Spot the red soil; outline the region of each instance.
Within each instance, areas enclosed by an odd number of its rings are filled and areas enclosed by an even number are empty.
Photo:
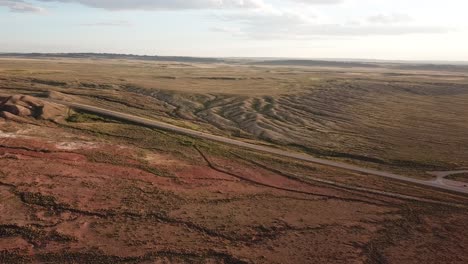
[[[166,262],[243,263],[386,263],[410,263],[467,262],[468,239],[463,225],[468,219],[466,211],[458,209],[444,215],[434,213],[438,208],[388,197],[350,191],[305,182],[239,161],[229,160],[202,152],[194,161],[188,161],[166,153],[146,153],[144,158],[137,148],[101,143],[91,148],[64,149],[38,137],[24,138],[0,138],[0,262],[107,263],[125,262],[162,263]]]

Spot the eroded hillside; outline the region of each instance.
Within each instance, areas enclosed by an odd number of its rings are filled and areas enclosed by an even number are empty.
[[[425,178],[431,177],[425,171],[462,169],[468,167],[467,135],[468,125],[468,78],[461,72],[439,72],[377,68],[334,68],[292,67],[288,68],[233,65],[166,63],[103,60],[98,63],[81,60],[63,60],[59,65],[46,60],[14,61],[3,61],[1,74],[3,92],[12,89],[41,96],[52,90],[81,101],[135,114],[194,129],[249,140],[257,140],[325,157]]]
[[[468,244],[465,223],[467,219],[466,197],[383,179],[275,157],[125,123],[103,117],[70,111],[67,120],[47,120],[26,116],[22,120],[0,119],[0,263],[150,263],[159,262],[182,263],[300,263],[304,262],[337,263],[439,263],[443,261],[465,263]]]

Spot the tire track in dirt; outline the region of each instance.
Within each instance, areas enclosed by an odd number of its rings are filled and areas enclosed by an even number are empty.
[[[327,198],[328,199],[333,199],[345,201],[350,202],[354,202],[363,203],[380,206],[384,205],[380,203],[376,203],[359,199],[339,197],[340,196],[327,195],[304,191],[297,190],[288,188],[280,187],[264,183],[247,178],[219,168],[214,165],[200,149],[196,145],[194,147],[208,165],[212,169],[216,171],[236,178],[249,183],[256,185],[283,191],[295,193],[300,194],[310,195]]]
[[[204,204],[216,204],[229,203],[233,202],[250,200],[255,199],[286,199],[300,201],[305,201],[312,202],[323,201],[327,199],[328,198],[324,197],[313,199],[302,198],[290,196],[280,195],[276,195],[261,193],[262,194],[251,195],[243,197],[228,198],[209,200],[196,201],[197,203]]]
[[[298,153],[257,145],[234,139],[218,136],[176,126],[145,118],[101,108],[88,105],[67,102],[51,99],[44,99],[44,100],[67,106],[76,109],[110,117],[138,124],[144,126],[160,129],[190,136],[237,146],[253,150],[309,162],[347,170],[395,180],[414,184],[420,186],[464,194],[468,194],[468,188],[441,185],[436,182],[426,181],[392,173],[369,168],[361,167],[350,164],[314,157],[306,154]]]
[[[240,159],[260,167],[264,169],[285,177],[292,180],[307,184],[312,185],[308,180],[329,186],[330,187],[341,190],[345,190],[354,192],[355,191],[378,195],[393,198],[410,201],[415,201],[428,203],[440,205],[446,205],[461,208],[466,208],[466,205],[462,204],[453,203],[440,201],[418,197],[406,195],[367,188],[347,185],[332,181],[316,178],[317,177],[306,176],[306,180],[300,179],[299,176],[281,171],[267,166],[258,162],[252,160],[248,160],[232,152],[230,153]]]

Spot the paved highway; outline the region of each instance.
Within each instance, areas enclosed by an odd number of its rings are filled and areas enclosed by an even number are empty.
[[[367,168],[357,166],[344,163],[314,157],[306,154],[287,151],[248,143],[241,141],[192,130],[149,119],[110,110],[88,105],[68,102],[50,99],[46,100],[67,106],[73,109],[80,110],[128,121],[149,127],[191,136],[241,147],[253,150],[264,152],[294,159],[338,168],[348,170],[397,180],[401,181],[435,188],[459,193],[468,194],[468,186],[455,186],[447,185],[441,182],[420,180],[388,172]]]

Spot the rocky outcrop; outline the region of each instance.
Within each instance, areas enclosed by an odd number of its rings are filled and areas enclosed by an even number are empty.
[[[49,120],[56,120],[61,118],[65,116],[66,111],[65,107],[52,103],[47,102],[31,96],[23,95],[12,95],[14,96],[0,97],[0,117],[7,119],[14,120],[14,117],[31,117],[36,119]]]

